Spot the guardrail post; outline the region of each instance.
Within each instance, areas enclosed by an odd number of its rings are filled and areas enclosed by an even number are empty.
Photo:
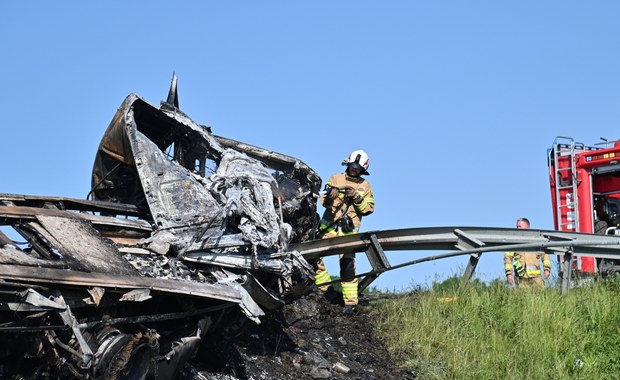
[[[469,250],[485,246],[485,243],[473,237],[468,235],[460,229],[455,229],[454,233],[458,236],[456,247],[461,250]],[[471,253],[468,264],[464,273],[463,278],[466,282],[470,280],[474,273],[480,258],[481,254],[479,253]]]
[[[572,268],[572,260],[573,254],[572,249],[568,249],[570,250],[565,251],[563,258],[564,258],[563,267],[562,285],[561,294],[563,295],[567,295],[569,291],[571,278]]]
[[[384,271],[390,268],[391,266],[377,237],[376,234],[370,234],[369,238],[370,240],[370,244],[366,252],[367,257],[375,273],[372,273],[364,277],[360,282],[358,286],[358,292],[362,292],[366,288]]]

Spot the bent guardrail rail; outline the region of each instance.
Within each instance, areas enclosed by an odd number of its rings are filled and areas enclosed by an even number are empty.
[[[561,256],[563,264],[563,272],[567,274],[562,280],[562,293],[567,294],[570,283],[570,265],[573,256],[590,256],[609,259],[620,259],[620,237],[612,235],[601,235],[544,230],[505,228],[452,226],[454,227],[428,227],[362,232],[357,234],[293,244],[289,248],[297,251],[309,260],[344,253],[353,253],[364,252],[373,269],[369,272],[358,274],[356,278],[362,278],[359,285],[360,291],[364,290],[381,274],[388,271],[424,262],[457,256],[470,255],[469,261],[463,277],[468,280],[472,277],[481,255],[488,252],[514,251],[535,252],[543,251]],[[449,251],[445,253],[427,256],[396,265],[391,265],[384,251]]]

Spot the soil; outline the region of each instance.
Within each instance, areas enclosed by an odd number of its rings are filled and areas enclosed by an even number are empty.
[[[414,379],[416,375],[398,367],[390,358],[383,342],[377,336],[372,320],[372,307],[366,299],[362,298],[353,315],[344,315],[341,297],[328,301],[322,293],[316,290],[307,296],[290,302],[281,309],[265,318],[260,325],[250,324],[237,335],[211,337],[202,347],[195,358],[186,365],[183,375],[185,379],[249,380],[282,379]]]

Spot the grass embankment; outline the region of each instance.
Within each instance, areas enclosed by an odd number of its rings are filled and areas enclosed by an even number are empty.
[[[479,283],[469,283],[461,285],[454,281],[448,286],[435,285],[433,291],[420,291],[397,298],[385,299],[373,302],[378,326],[394,359],[417,374],[421,379],[620,379],[620,279],[610,280],[571,290],[567,296],[562,296],[557,288],[534,291],[507,288],[498,281],[489,286]]]

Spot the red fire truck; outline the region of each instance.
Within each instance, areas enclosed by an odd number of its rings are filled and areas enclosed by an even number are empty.
[[[548,161],[555,230],[563,231],[608,234],[620,234],[620,141],[604,141],[594,146],[587,146],[568,137],[558,136],[548,152]],[[577,275],[591,276],[599,273],[603,275],[620,269],[620,262],[584,257],[573,260],[573,268]]]

